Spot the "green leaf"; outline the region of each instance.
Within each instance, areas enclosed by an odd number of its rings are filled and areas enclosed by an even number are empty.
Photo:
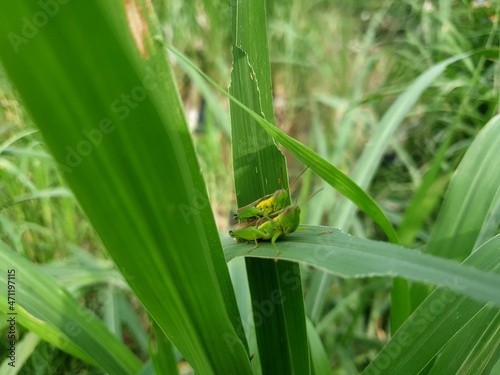
[[[467,272],[457,270],[455,274],[451,274],[444,280],[454,292],[444,288],[439,288],[433,291],[429,296],[413,313],[409,318],[399,329],[364,371],[363,374],[418,374],[449,342],[454,345],[450,340],[479,313],[484,317],[480,311],[487,306],[486,299],[479,298],[480,291],[472,292],[472,287],[470,283],[463,280]],[[484,277],[500,278],[500,260],[498,256],[498,250],[500,246],[500,235],[495,237],[476,250],[462,265],[455,264],[456,268],[468,266],[476,273],[483,271],[492,273],[483,273]],[[490,280],[490,289],[498,289],[499,281]],[[486,348],[492,344],[487,341],[478,342],[481,348]],[[496,300],[494,310],[498,313],[500,306]],[[433,258],[443,262],[452,263],[443,259]],[[484,288],[488,288],[487,284],[483,280]],[[466,296],[471,296],[476,299],[472,299]],[[481,278],[476,276],[477,281]]]
[[[156,374],[177,374],[178,372],[172,344],[171,343],[155,322],[152,322],[152,329],[154,333],[154,337],[155,341],[151,343],[151,348],[150,353],[155,370]]]
[[[52,188],[38,191],[31,193],[15,197],[10,205],[15,204],[22,203],[30,200],[50,198],[74,198],[72,192],[65,188]]]
[[[134,374],[140,367],[140,362],[104,325],[101,320],[90,311],[79,306],[77,302],[61,287],[50,277],[41,272],[36,266],[0,242],[0,287],[4,290],[8,290],[8,285],[13,285],[15,290],[14,298],[15,304],[9,305],[7,298],[0,299],[0,310],[6,314],[13,313],[17,315],[8,315],[8,318],[13,318],[19,323],[53,345],[76,356],[113,374]],[[7,278],[14,274],[15,278]]]
[[[477,238],[489,211],[493,200],[500,186],[500,163],[498,163],[498,146],[500,142],[500,115],[497,115],[488,122],[475,138],[451,180],[440,214],[432,233],[431,238],[426,248],[426,252],[450,259],[463,260],[469,255],[474,248]]]
[[[440,213],[426,249],[427,253],[455,260],[462,261],[474,248],[483,226],[487,220],[490,210],[497,208],[500,183],[500,163],[498,163],[498,144],[500,144],[500,114],[489,121],[476,137],[470,146],[452,178]],[[411,290],[412,294],[412,305],[415,307],[429,294],[428,286],[413,285]]]
[[[307,326],[308,340],[310,345],[311,357],[312,373],[316,375],[322,375],[332,373],[332,370],[326,353],[320,337],[316,329],[310,319],[307,319]]]
[[[115,263],[148,312],[196,370],[202,374],[251,372],[240,319],[204,183],[168,62],[157,41],[161,31],[147,1],[96,1],[57,3],[44,27],[37,27],[35,18],[42,15],[41,3],[23,0],[6,5],[0,15],[0,60],[42,134],[70,187]]]
[[[483,302],[493,302],[500,306],[500,295],[497,290],[500,283],[500,277],[480,271],[470,267],[414,250],[406,249],[397,245],[354,237],[332,228],[311,226],[302,226],[303,230],[288,235],[282,240],[276,243],[280,253],[279,259],[301,262],[314,267],[341,277],[352,278],[385,276],[390,277],[401,277],[409,280],[423,282],[446,287],[465,294]],[[270,243],[262,242],[257,249],[247,252],[255,245],[235,243],[231,238],[224,237],[222,241],[226,256],[228,261],[238,256],[246,256],[264,258],[273,258],[276,251]],[[490,259],[493,265],[500,262],[499,257]],[[326,234],[318,234],[319,231],[326,231]]]
[[[10,352],[6,351],[6,357],[0,366],[0,373],[3,375],[15,375],[19,373],[40,342],[41,340],[39,336],[32,332],[29,332],[24,335],[22,339],[17,342],[15,346],[15,361],[12,362],[9,356]],[[7,345],[7,350],[10,349],[10,345]],[[11,362],[15,364],[14,366],[10,365]],[[6,342],[9,344],[9,341]]]
[[[232,140],[232,149],[236,198],[239,208],[265,195],[287,186],[287,171],[284,157],[272,139],[258,124],[252,113],[262,114],[270,123],[274,123],[274,116],[271,92],[271,78],[267,45],[265,2],[261,0],[232,2],[233,61],[230,92],[239,102],[245,103],[246,107],[238,106],[232,101],[230,105]],[[261,367],[263,374],[309,374],[309,354],[299,265],[291,262],[276,262],[266,259],[246,259],[246,265]]]
[[[487,305],[482,309],[470,320],[463,327],[450,341],[439,356],[428,375],[439,375],[444,373],[467,374],[477,374],[490,373],[484,369],[495,363],[500,357],[499,347],[500,343],[500,312],[498,308]]]

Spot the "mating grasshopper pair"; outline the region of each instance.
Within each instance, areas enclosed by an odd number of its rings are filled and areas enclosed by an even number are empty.
[[[276,212],[270,212],[266,215],[252,217],[237,224],[234,229],[229,232],[230,235],[240,241],[254,241],[256,245],[253,249],[259,246],[257,240],[270,240],[274,246],[277,239],[293,232],[297,229],[300,219],[300,208],[296,205],[290,205]],[[276,257],[276,259],[280,253],[278,251]],[[239,213],[234,216],[238,217]],[[256,206],[252,206],[252,208],[256,208]]]
[[[289,195],[289,191],[284,189],[279,189],[275,193],[267,195],[239,209],[235,217],[240,222],[228,233],[239,241],[255,241],[255,246],[252,250],[258,247],[258,240],[270,240],[274,247],[277,239],[293,232],[298,228],[300,217],[300,208],[296,205],[286,205]],[[276,258],[278,257],[280,251],[277,251]]]

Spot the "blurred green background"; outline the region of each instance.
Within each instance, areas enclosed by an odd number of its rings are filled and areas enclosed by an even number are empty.
[[[463,52],[500,46],[499,2],[475,1],[288,1],[267,1],[268,30],[275,112],[278,127],[311,148],[349,175],[380,119],[393,102],[423,71],[440,61]],[[35,263],[49,263],[47,271],[67,284],[85,305],[101,316],[109,327],[144,361],[148,356],[149,321],[143,309],[117,275],[98,238],[64,182],[57,164],[52,159],[4,74],[0,73],[0,240]],[[484,125],[499,111],[500,65],[497,60],[476,56],[454,64],[427,89],[397,131],[368,191],[397,228],[401,223],[403,214],[439,151],[445,154],[422,206],[427,215],[418,224],[399,234],[404,245],[417,248],[427,240],[449,180],[469,145]],[[333,369],[338,373],[350,373],[350,368],[362,369],[388,339],[386,331],[391,281],[387,279],[347,280],[334,279],[328,289],[324,312],[317,325]],[[227,233],[236,206],[233,189],[228,106],[227,100],[187,73],[175,60],[172,64],[207,186],[218,229]],[[228,2],[172,1],[155,0],[154,5],[160,18],[166,40],[185,54],[222,87],[228,87],[231,69],[231,10]],[[336,226],[335,208],[340,196],[307,172],[293,187],[293,200],[302,201],[319,188],[325,189],[304,207],[302,222]],[[26,367],[43,374],[90,374],[102,372],[42,341],[32,349]],[[385,239],[383,233],[363,214],[357,214],[349,232],[364,238]],[[291,181],[305,167],[286,153]],[[112,312],[118,306],[122,306],[121,320],[117,323]],[[179,370],[189,373],[188,365],[180,361]],[[304,268],[306,292],[309,286],[308,269]],[[0,331],[8,329],[2,319]]]

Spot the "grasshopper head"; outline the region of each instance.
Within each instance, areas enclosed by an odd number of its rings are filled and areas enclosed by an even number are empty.
[[[288,195],[288,190],[281,189],[276,191],[266,199],[264,199],[256,205],[257,209],[261,210],[264,214],[264,216],[272,215],[272,214],[280,211],[284,209],[287,203]]]
[[[300,220],[300,210],[299,206],[295,205],[291,205],[286,207],[280,216],[281,220],[281,225],[285,234],[293,233],[297,228],[299,224]]]
[[[288,190],[281,189],[276,191],[273,195],[274,201],[274,209],[275,211],[279,211],[285,208],[285,207],[288,202],[289,197],[289,193]]]

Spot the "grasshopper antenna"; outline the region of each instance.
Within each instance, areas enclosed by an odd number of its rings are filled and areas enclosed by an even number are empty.
[[[305,201],[300,204],[303,205],[304,205],[315,196],[325,188],[321,188],[319,189],[315,192],[310,195]]]
[[[291,197],[290,191],[293,186],[298,180],[309,168],[309,166],[306,166],[300,173],[292,182],[288,187],[286,190],[287,190],[289,198],[290,197]],[[283,189],[283,186],[282,187]]]
[[[288,190],[292,189],[291,188],[297,181],[309,168],[309,166],[306,166],[298,176],[294,179],[290,185],[289,184]]]

